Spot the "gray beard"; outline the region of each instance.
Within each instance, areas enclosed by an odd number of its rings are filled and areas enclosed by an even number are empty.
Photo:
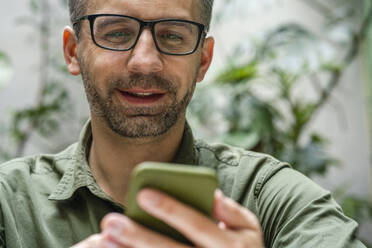
[[[135,138],[154,137],[165,133],[176,123],[180,116],[185,114],[186,108],[192,97],[195,88],[196,80],[196,76],[191,88],[186,93],[184,97],[178,102],[176,96],[178,90],[176,86],[169,81],[156,75],[145,75],[139,74],[133,75],[128,78],[114,80],[107,82],[108,91],[107,92],[107,97],[103,97],[94,86],[93,81],[86,72],[82,70],[82,74],[86,93],[92,114],[103,120],[110,128],[114,132],[124,137]],[[132,108],[115,105],[112,99],[114,93],[118,88],[123,89],[129,89],[135,86],[145,88],[154,86],[159,89],[165,90],[171,99],[171,104],[164,104],[161,106],[141,108],[143,107]]]

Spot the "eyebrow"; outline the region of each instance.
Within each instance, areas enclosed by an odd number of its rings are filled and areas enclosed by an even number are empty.
[[[168,27],[169,26],[179,26],[186,27],[190,32],[194,31],[192,29],[192,25],[189,23],[183,22],[172,21],[168,22],[160,22],[162,23],[166,23]]]
[[[110,18],[103,18],[103,21],[98,22],[97,29],[100,29],[108,25],[110,25],[118,23],[128,23],[130,22],[129,19],[117,17],[112,17]]]

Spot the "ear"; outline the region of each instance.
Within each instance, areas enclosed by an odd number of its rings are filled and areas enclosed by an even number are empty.
[[[76,38],[75,33],[71,27],[66,27],[64,28],[63,37],[63,49],[65,61],[67,65],[68,70],[70,74],[75,75],[75,76],[80,74],[80,67],[78,62],[76,49],[77,45],[77,41]]]
[[[198,73],[197,82],[201,82],[204,79],[205,75],[209,68],[212,61],[213,56],[214,46],[215,42],[213,37],[210,37],[206,38],[203,45],[201,57],[201,61]]]

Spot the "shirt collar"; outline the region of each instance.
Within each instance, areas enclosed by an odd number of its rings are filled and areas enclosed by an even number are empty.
[[[71,157],[70,163],[66,165],[66,169],[61,179],[52,193],[49,197],[49,200],[69,200],[73,195],[79,188],[86,187],[94,194],[102,198],[107,199],[111,198],[101,190],[91,172],[87,161],[92,139],[92,131],[90,119],[84,126],[80,134],[78,143],[75,148]]]
[[[87,160],[92,140],[92,131],[90,119],[84,126],[80,134],[79,140],[72,155],[71,163],[66,166],[66,170],[56,187],[48,199],[58,201],[69,200],[79,188],[86,187],[94,194],[103,199],[111,200],[111,198],[105,193],[102,190],[98,185],[90,170]],[[175,157],[172,162],[174,163],[181,164],[195,165],[197,161],[196,153],[194,143],[194,138],[190,127],[187,122],[186,122],[182,140]]]
[[[188,123],[186,121],[184,131],[181,143],[175,156],[175,157],[172,162],[175,163],[179,164],[196,165],[197,161],[197,159],[195,147],[193,134],[191,129]]]

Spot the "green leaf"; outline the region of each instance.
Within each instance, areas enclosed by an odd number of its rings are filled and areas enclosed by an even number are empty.
[[[66,111],[69,100],[67,91],[58,85],[58,83],[52,82],[47,85],[43,90],[41,103],[37,106],[14,112],[11,121],[11,136],[16,143],[21,143],[29,136],[31,132],[35,130],[42,136],[46,137],[57,133],[59,126],[57,119],[60,119],[62,114]]]
[[[324,137],[317,133],[312,133],[310,136],[311,142],[315,144],[324,145],[327,143],[326,137],[325,139]]]
[[[372,216],[372,204],[368,200],[358,197],[347,195],[349,196],[345,196],[341,204],[342,207],[345,214],[346,215],[354,219],[359,220],[363,219],[367,215],[370,219]]]
[[[243,147],[246,149],[251,149],[257,145],[259,143],[260,139],[260,135],[256,132],[248,132],[239,131],[237,132],[230,133],[223,135],[223,140],[227,143],[236,146]]]
[[[330,63],[332,62],[325,64],[324,63],[321,67],[322,70],[331,72],[335,72],[340,73],[342,71],[343,67],[344,66],[340,64],[335,62],[336,63]]]
[[[273,68],[273,73],[277,75],[279,79],[279,81],[281,88],[281,96],[285,99],[290,100],[291,92],[292,87],[297,80],[298,80],[298,76],[281,69],[277,68]]]
[[[4,53],[0,51],[0,88],[4,86],[10,79],[13,73],[10,60],[8,56]]]
[[[257,75],[257,63],[253,62],[246,65],[237,67],[233,67],[227,70],[223,73],[218,76],[216,80],[217,82],[222,83],[239,83],[248,81],[256,77]]]
[[[37,0],[30,0],[29,5],[30,3],[30,7],[33,12],[36,12],[38,10],[39,6]]]
[[[295,120],[293,127],[293,136],[296,140],[299,135],[299,134],[302,130],[302,128],[310,119],[313,113],[315,107],[315,103],[306,103],[302,101],[304,100],[297,99],[293,105],[292,108],[292,113]]]

